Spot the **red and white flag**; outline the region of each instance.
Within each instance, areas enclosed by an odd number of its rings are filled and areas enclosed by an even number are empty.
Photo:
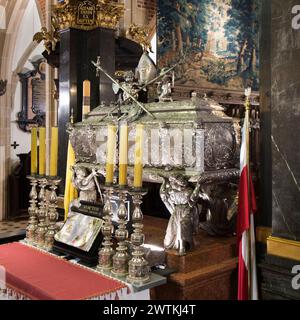
[[[248,174],[249,170],[247,162],[247,136],[249,132],[249,120],[246,116],[242,132],[242,143],[240,157],[240,171],[239,194],[238,212],[237,221],[237,237],[239,253],[238,282],[238,300],[257,300],[258,298],[257,282],[256,261],[255,242],[254,221],[253,215],[257,210],[254,190],[250,173],[250,179]]]

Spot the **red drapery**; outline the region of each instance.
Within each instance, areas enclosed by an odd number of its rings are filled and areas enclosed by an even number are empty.
[[[104,298],[110,296],[117,298],[123,292],[129,292],[127,286],[122,282],[110,278],[83,267],[79,266],[55,256],[20,243],[11,243],[0,246],[0,266],[4,267],[6,272],[6,284],[8,288],[28,298],[36,300],[78,300],[98,298]]]

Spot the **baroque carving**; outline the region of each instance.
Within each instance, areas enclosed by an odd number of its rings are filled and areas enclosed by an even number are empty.
[[[237,162],[236,155],[237,146],[236,141],[236,133],[232,124],[221,123],[217,126],[211,126],[207,124],[207,128],[205,132],[205,164],[207,168],[214,169],[225,169]]]
[[[194,190],[189,187],[187,179],[181,175],[176,176],[172,176],[167,179],[163,178],[163,182],[160,189],[160,194],[161,198],[171,215],[168,225],[164,241],[164,245],[166,249],[174,249],[178,250],[179,255],[184,255],[186,251],[194,246],[193,239],[193,234],[198,232],[198,228],[199,216],[196,204],[199,196],[199,189],[200,185],[198,183]]]
[[[88,171],[85,167],[81,166],[72,166],[71,169],[73,173],[72,178],[72,182],[75,187],[79,190],[79,201],[94,202],[96,202],[97,198],[97,189],[96,189],[98,182],[96,181],[98,174],[95,170],[94,168],[91,173],[88,173]]]
[[[167,178],[161,177],[163,180],[160,190],[160,196],[171,215],[169,221],[164,241],[164,245],[166,249],[174,249],[178,250],[179,255],[184,255],[188,250],[194,246],[193,235],[197,233],[200,227],[212,235],[223,235],[232,234],[234,229],[237,204],[236,187],[235,183],[239,177],[239,169],[230,169],[203,173],[199,178],[194,189],[189,184],[187,179],[182,175],[171,176]],[[206,221],[199,223],[200,213],[205,213],[206,217]],[[200,211],[199,203],[202,207]]]
[[[33,41],[37,41],[39,43],[44,40],[44,47],[50,56],[51,52],[55,51],[56,45],[59,41],[60,40],[60,36],[58,30],[58,25],[57,21],[55,17],[51,17],[51,30],[48,31],[46,27],[42,27],[40,32],[38,32],[34,35],[33,40]]]
[[[76,158],[78,162],[93,163],[95,163],[96,159],[95,151],[96,149],[96,135],[95,131],[92,126],[85,127],[78,129],[74,130],[74,128],[70,125],[68,129],[70,140],[71,143],[74,149]]]
[[[54,14],[57,18],[59,29],[62,30],[68,28],[73,28],[85,30],[91,30],[100,27],[115,29],[120,19],[123,15],[124,11],[124,5],[120,4],[116,1],[106,0],[86,0],[82,1],[76,0],[67,0],[62,3],[57,4],[54,9]]]
[[[144,52],[149,50],[150,51],[152,52],[151,44],[150,42],[149,35],[149,31],[147,27],[142,27],[135,24],[131,24],[126,32],[126,36],[128,36],[132,38],[133,40],[141,45],[144,51]]]

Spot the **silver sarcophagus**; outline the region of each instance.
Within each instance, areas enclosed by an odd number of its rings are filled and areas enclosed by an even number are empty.
[[[106,158],[107,125],[113,123],[117,124],[126,121],[129,126],[129,142],[128,161],[130,167],[134,162],[135,126],[140,123],[145,125],[143,158],[145,180],[153,180],[154,174],[166,176],[173,174],[183,174],[194,181],[205,172],[233,169],[238,167],[240,136],[240,130],[239,121],[225,115],[223,107],[211,99],[201,99],[195,97],[187,101],[152,103],[144,104],[149,113],[143,112],[134,104],[125,105],[119,110],[113,106],[101,106],[93,110],[84,122],[75,124],[70,131],[70,139],[75,151],[77,162],[88,165],[95,165],[104,170]]]
[[[226,115],[222,106],[210,99],[193,96],[189,101],[180,101],[156,102],[143,104],[143,108],[136,104],[126,104],[119,107],[115,105],[102,105],[92,111],[83,122],[77,123],[70,128],[70,141],[75,151],[77,165],[83,166],[90,170],[95,169],[105,176],[105,170],[107,139],[107,125],[113,123],[117,125],[126,122],[129,127],[129,151],[128,156],[129,168],[128,173],[129,177],[128,182],[132,181],[134,158],[135,136],[135,129],[137,124],[144,124],[143,177],[144,182],[160,183],[160,197],[171,215],[164,244],[167,249],[178,249],[180,253],[184,255],[186,249],[193,245],[192,235],[201,227],[211,234],[223,235],[233,231],[237,194],[236,182],[239,176],[240,127],[238,119],[231,118]]]

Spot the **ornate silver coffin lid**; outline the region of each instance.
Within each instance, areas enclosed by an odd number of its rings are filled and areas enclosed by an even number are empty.
[[[115,105],[111,106],[102,105],[90,112],[86,120],[76,124],[70,129],[70,139],[76,153],[76,161],[87,166],[95,166],[104,168],[106,156],[107,124],[112,123],[118,124],[118,117],[129,124],[129,165],[133,165],[134,159],[135,124],[141,123],[145,125],[144,144],[144,168],[145,180],[156,180],[151,178],[157,175],[167,175],[179,173],[189,176],[193,180],[204,172],[226,169],[237,168],[239,155],[240,133],[239,120],[231,118],[225,115],[223,107],[211,99],[193,97],[190,101],[162,102],[143,104],[149,114],[136,105],[132,104],[122,106],[121,110],[117,110]]]

